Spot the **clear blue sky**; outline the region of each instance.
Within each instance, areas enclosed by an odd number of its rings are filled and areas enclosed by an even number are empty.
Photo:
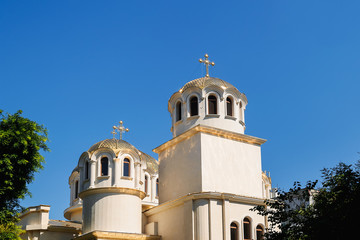
[[[87,1],[0,1],[0,109],[13,113],[20,108],[24,111],[23,115],[48,127],[51,152],[45,154],[46,160],[45,169],[36,175],[36,179],[29,187],[34,196],[23,201],[24,206],[47,204],[52,206],[50,218],[63,219],[63,209],[69,206],[69,195],[68,178],[82,152],[98,141],[111,137],[112,126],[122,119],[130,131],[124,138],[141,150],[157,157],[151,150],[171,138],[171,123],[166,104],[171,95],[190,80],[203,76],[205,70],[197,60],[207,52],[216,64],[210,74],[230,82],[247,95],[249,102],[246,113],[247,134],[267,139],[262,149],[262,168],[271,172],[274,187],[289,188],[295,180],[302,181],[318,179],[322,168],[335,166],[338,162],[355,163],[359,158],[360,144],[360,93],[360,1],[313,1],[266,0],[216,1]]]

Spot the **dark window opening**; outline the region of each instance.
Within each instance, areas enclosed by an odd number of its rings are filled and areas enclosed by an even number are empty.
[[[181,102],[178,102],[176,105],[176,121],[180,121],[181,119],[182,110],[181,107]]]
[[[77,180],[75,183],[75,199],[78,198],[79,188],[79,183]]]
[[[159,179],[157,179],[156,182],[156,196],[159,196]]]
[[[238,240],[238,228],[237,224],[233,222],[233,224],[232,222],[230,226],[231,234],[231,240]]]
[[[108,159],[107,157],[103,157],[101,160],[101,176],[108,176]]]
[[[145,176],[145,184],[144,182],[145,186],[145,193],[148,194],[148,178],[149,177]]]
[[[123,176],[130,177],[130,160],[126,158],[125,157],[123,164]]]
[[[244,240],[250,240],[251,238],[251,224],[249,219],[248,218],[244,218],[243,222],[243,226],[244,230],[243,228],[244,234]]]
[[[194,116],[198,115],[198,98],[196,97],[192,97],[190,100],[190,116]]]
[[[89,163],[87,160],[85,163],[85,179],[89,179]]]
[[[227,110],[227,116],[233,116],[233,108],[232,99],[228,97],[226,100]]]
[[[256,228],[256,240],[263,240],[264,238],[264,232],[262,226],[258,225]]]
[[[208,113],[211,114],[217,114],[217,98],[214,96],[212,95],[208,97],[208,105],[209,109]]]

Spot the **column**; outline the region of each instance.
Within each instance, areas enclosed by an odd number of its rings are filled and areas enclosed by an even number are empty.
[[[90,184],[89,188],[93,188],[95,184],[96,172],[96,160],[90,160]]]
[[[151,201],[153,202],[155,201],[156,193],[156,176],[151,176]]]
[[[135,162],[134,164],[135,168],[135,178],[134,176],[135,182],[135,187],[136,189],[140,189],[140,187],[139,182],[141,181],[140,174],[140,166],[141,166],[139,162]]]
[[[114,164],[114,170],[115,168],[114,175],[114,186],[118,186],[121,184],[119,184],[120,182],[121,172],[120,159],[118,158],[113,158]]]

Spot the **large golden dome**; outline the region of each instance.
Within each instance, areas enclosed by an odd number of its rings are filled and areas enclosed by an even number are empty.
[[[185,84],[180,90],[180,92],[184,92],[187,89],[193,87],[197,87],[201,89],[202,89],[209,86],[215,86],[213,85],[220,87],[224,89],[233,89],[239,91],[233,85],[221,79],[212,77],[203,77],[201,78],[195,79]]]
[[[115,139],[105,139],[95,144],[89,148],[88,152],[91,154],[97,150],[100,149],[111,149],[117,154],[122,150],[132,150],[138,155],[140,159],[146,162],[148,170],[153,171],[151,172],[156,173],[158,170],[158,162],[154,158],[143,152],[139,150],[129,143],[123,140]]]

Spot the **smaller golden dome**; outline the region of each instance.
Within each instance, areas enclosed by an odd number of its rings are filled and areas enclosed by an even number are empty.
[[[139,156],[140,160],[141,160],[145,161],[147,165],[147,169],[152,173],[157,173],[158,171],[158,162],[154,158],[147,154],[139,150],[129,143],[123,140],[115,139],[105,139],[95,144],[89,148],[88,152],[91,154],[97,150],[102,148],[106,148],[111,149],[115,152],[115,154],[119,153],[122,150],[133,150]]]

